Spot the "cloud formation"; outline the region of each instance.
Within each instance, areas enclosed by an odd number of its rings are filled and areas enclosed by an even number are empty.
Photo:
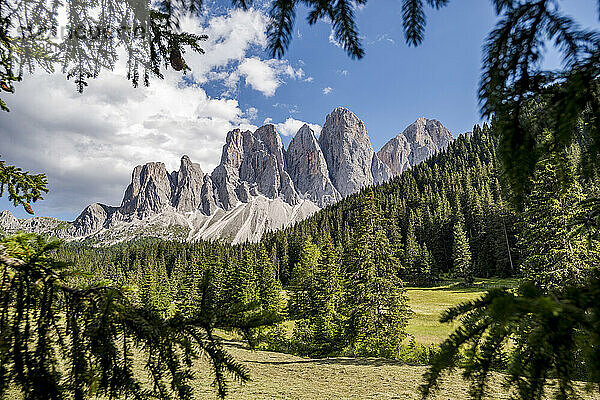
[[[119,205],[134,166],[151,161],[164,161],[170,171],[178,169],[180,157],[185,153],[208,174],[218,163],[226,133],[233,128],[257,129],[253,122],[258,116],[259,110],[252,106],[240,107],[238,101],[227,96],[211,98],[201,86],[207,83],[222,83],[227,89],[235,88],[239,81],[267,96],[272,96],[287,79],[303,80],[306,76],[302,68],[295,68],[286,60],[262,59],[256,55],[266,46],[265,32],[267,20],[262,12],[255,10],[234,10],[225,15],[204,17],[201,21],[189,19],[181,22],[184,30],[209,34],[209,40],[203,45],[206,55],[187,52],[184,56],[192,71],[183,82],[181,74],[170,70],[166,71],[164,80],[153,79],[149,87],[133,88],[125,78],[125,65],[117,65],[114,71],[105,71],[90,83],[84,94],[76,93],[73,83],[60,74],[38,74],[26,76],[14,95],[7,98],[11,111],[0,119],[2,158],[29,171],[47,173],[51,191],[43,202],[36,204],[36,214],[73,218],[87,205],[96,201],[112,205]],[[278,123],[284,136],[302,121]]]
[[[308,124],[315,133],[316,135],[320,134],[321,130],[322,129],[320,125],[308,123],[290,117],[286,119],[286,121],[282,123],[275,124],[277,131],[283,136],[288,136],[293,137],[304,124]],[[272,123],[272,119],[268,118],[269,121],[265,120],[265,123]]]
[[[264,50],[267,46],[266,29],[268,22],[266,15],[259,10],[253,9],[246,10],[236,9],[223,16],[209,17],[199,23],[196,18],[187,18],[182,24],[182,29],[194,33],[208,35],[208,40],[202,44],[205,54],[191,53],[186,54],[186,61],[192,68],[192,79],[199,84],[215,81],[222,81],[229,89],[225,94],[231,96],[241,78],[245,79],[246,85],[268,97],[273,96],[277,88],[284,83],[286,79],[302,79],[305,75],[302,68],[295,69],[288,60],[262,59],[257,56],[248,57],[248,53],[255,49]]]

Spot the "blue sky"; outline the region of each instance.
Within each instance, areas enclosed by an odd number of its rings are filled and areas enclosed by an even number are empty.
[[[293,117],[322,124],[327,113],[340,104],[354,111],[365,123],[376,150],[420,116],[439,119],[456,135],[469,130],[479,121],[476,92],[480,69],[481,45],[494,19],[491,7],[484,1],[469,2],[455,1],[445,10],[428,13],[428,26],[424,43],[420,47],[410,48],[405,44],[402,31],[400,2],[370,3],[361,11],[357,12],[360,29],[367,55],[361,60],[351,60],[344,51],[328,41],[331,30],[329,24],[319,23],[310,28],[301,14],[297,21],[296,35],[287,55],[291,61],[303,60],[306,73],[314,77],[313,83],[291,82],[279,88],[275,102],[298,105],[298,111]],[[260,99],[256,92],[243,88],[240,92],[240,102],[255,104],[269,99]],[[268,113],[276,120],[284,117],[287,110],[275,107],[258,107]],[[325,87],[333,88],[327,96],[322,93]]]
[[[206,55],[186,55],[193,72],[185,78],[194,85],[182,85],[182,75],[169,72],[164,81],[153,81],[150,88],[132,89],[119,68],[93,82],[83,95],[76,94],[73,85],[60,74],[37,73],[25,79],[14,96],[6,99],[13,111],[0,116],[1,152],[4,159],[29,170],[48,173],[51,192],[36,208],[39,214],[73,220],[87,204],[96,201],[118,206],[134,165],[150,161],[164,161],[170,169],[176,169],[181,154],[188,154],[208,172],[217,164],[227,130],[238,127],[251,129],[269,120],[277,125],[286,145],[301,122],[322,125],[327,114],[336,106],[345,106],[355,112],[365,123],[375,150],[421,116],[440,120],[455,136],[469,130],[480,121],[476,94],[481,70],[482,44],[497,19],[488,0],[455,0],[441,10],[428,10],[425,41],[415,49],[405,44],[402,31],[400,0],[371,1],[355,13],[367,55],[361,60],[352,60],[330,38],[331,26],[323,21],[311,27],[305,21],[306,9],[299,9],[293,41],[283,60],[271,60],[266,51],[264,7],[246,13],[229,11],[219,3],[212,4],[201,20],[189,20],[184,26],[210,36]],[[599,23],[594,1],[587,0],[568,0],[567,10],[584,25],[594,27]],[[9,208],[22,218],[26,213],[14,210],[5,199],[0,199],[0,209]],[[556,64],[556,58],[550,53],[549,64]]]

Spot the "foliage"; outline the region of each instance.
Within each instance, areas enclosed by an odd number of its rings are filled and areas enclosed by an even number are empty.
[[[8,199],[16,206],[23,205],[26,211],[33,215],[33,210],[28,202],[35,202],[43,199],[42,193],[48,193],[47,180],[45,174],[32,175],[28,172],[23,171],[17,167],[5,164],[5,161],[0,160],[0,196],[4,195],[5,189],[8,193]]]
[[[453,242],[453,247],[454,273],[464,279],[465,283],[470,284],[473,282],[473,277],[471,263],[471,255],[469,243],[463,225],[461,218],[458,218],[454,225]]]
[[[538,162],[532,179],[531,190],[524,204],[520,225],[519,245],[522,249],[524,256],[521,267],[523,275],[545,291],[558,291],[565,286],[581,286],[586,282],[594,265],[598,260],[598,241],[588,237],[582,232],[576,230],[578,216],[584,211],[579,206],[584,198],[583,191],[575,176],[567,154],[560,152],[550,154]]]
[[[336,352],[342,348],[345,343],[344,335],[345,319],[342,313],[344,290],[342,283],[340,257],[332,242],[330,237],[325,237],[320,248],[315,247],[310,237],[305,242],[302,250],[298,269],[295,269],[293,280],[296,284],[292,287],[291,302],[292,316],[297,318],[290,347],[297,353],[302,355],[325,356]],[[300,268],[308,272],[306,275],[298,275]],[[310,269],[306,269],[307,264]]]
[[[87,285],[72,283],[81,271],[73,270],[68,264],[53,260],[50,253],[60,245],[32,235],[23,235],[5,238],[0,245],[1,268],[0,295],[1,312],[0,317],[0,394],[5,393],[10,386],[15,385],[23,391],[26,399],[60,399],[66,396],[81,399],[94,395],[104,395],[112,397],[161,398],[192,398],[193,361],[204,356],[208,357],[214,368],[215,384],[221,397],[226,393],[226,378],[228,374],[242,381],[248,380],[248,372],[225,352],[213,332],[214,327],[224,323],[222,316],[203,297],[193,312],[187,315],[177,314],[167,318],[146,304],[135,304],[123,289],[107,281],[97,281]],[[132,351],[143,355],[150,385],[146,386],[134,372]],[[202,287],[205,294],[208,283],[206,278]]]
[[[400,267],[399,261],[392,255],[391,248],[384,230],[377,222],[382,216],[376,208],[373,191],[368,191],[363,200],[356,224],[357,228],[350,253],[345,262],[347,288],[345,295],[345,310],[348,319],[346,337],[355,354],[395,357],[399,351],[400,345],[405,336],[405,330],[409,313],[404,289],[398,275]]]

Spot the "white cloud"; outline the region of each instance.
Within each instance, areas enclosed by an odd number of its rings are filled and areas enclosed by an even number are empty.
[[[328,38],[329,42],[337,47],[342,48],[342,45],[336,40],[334,31],[331,28],[330,33]]]
[[[314,78],[311,76],[310,76],[305,79],[304,80],[305,82],[309,82],[309,83],[314,81]]]
[[[323,88],[322,92],[325,96],[326,95],[330,94],[333,90],[333,88],[328,86],[328,87]]]
[[[81,95],[75,91],[73,84],[60,74],[27,76],[10,99],[11,112],[0,117],[0,130],[2,137],[2,156],[10,163],[16,164],[27,170],[47,173],[51,191],[37,207],[42,215],[66,215],[72,218],[88,204],[97,201],[118,206],[134,166],[151,161],[164,161],[170,171],[178,169],[180,156],[187,154],[207,172],[211,172],[218,162],[226,133],[237,126],[246,129],[255,128],[240,108],[237,100],[209,98],[201,87],[177,87],[178,78],[168,73],[164,81],[156,80],[148,87],[132,88],[130,83],[119,74],[104,73]]]
[[[295,114],[299,112],[299,108],[298,105],[294,104],[280,103],[274,103],[272,106],[275,108],[280,108],[285,110],[289,113],[291,114]]]
[[[258,109],[254,107],[250,107],[246,110],[245,114],[249,120],[253,121],[254,120],[258,117]]]
[[[238,68],[240,75],[244,76],[247,85],[269,97],[273,96],[277,88],[281,83],[281,81],[278,77],[275,70],[266,63],[257,58],[250,58],[245,60]]]
[[[268,124],[272,123],[273,119],[269,117],[267,117],[263,122],[263,124]]]
[[[338,70],[336,71],[338,75],[346,77],[349,75],[349,71],[347,70]]]
[[[285,122],[281,123],[275,124],[277,131],[283,136],[294,136],[298,131],[304,124],[308,124],[315,133],[316,135],[320,134],[321,130],[321,126],[317,124],[306,123],[306,122],[289,117]]]
[[[189,52],[185,54],[186,62],[191,67],[193,80],[201,84],[210,81],[221,81],[230,89],[224,93],[229,96],[241,78],[245,79],[246,85],[251,87],[268,97],[273,96],[280,85],[284,83],[286,78],[293,79],[302,79],[306,73],[300,68],[296,69],[290,65],[289,60],[267,59],[262,59],[256,56],[248,58],[247,53],[254,48],[265,50],[267,45],[266,30],[268,20],[265,14],[259,10],[253,9],[246,11],[236,9],[225,15],[211,18],[199,24],[197,19],[187,18],[182,24],[182,29],[195,33],[208,35],[208,40],[202,44],[206,54],[200,54]]]
[[[244,76],[247,85],[269,97],[273,96],[276,90],[283,82],[282,77],[286,76],[292,79],[302,79],[304,76],[304,72],[301,67],[297,70],[292,67],[287,60],[278,60],[274,59],[266,60],[261,60],[257,57],[252,57],[244,60],[239,66],[237,72],[240,76]],[[231,77],[235,77],[234,80],[238,80],[235,72]]]
[[[396,43],[394,39],[390,37],[390,35],[386,33],[387,34],[382,34],[378,35],[376,39],[372,41],[369,42],[370,45],[375,44],[381,42],[385,42],[390,44],[394,46],[396,45]]]

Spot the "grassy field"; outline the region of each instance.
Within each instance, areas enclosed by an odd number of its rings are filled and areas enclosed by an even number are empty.
[[[516,286],[516,281],[509,279],[477,279],[472,286],[465,287],[457,283],[448,283],[440,286],[421,288],[408,288],[407,293],[409,300],[409,304],[414,314],[408,325],[408,333],[414,336],[417,342],[423,344],[439,344],[454,330],[455,325],[449,324],[441,324],[438,320],[445,310],[466,301],[475,299],[483,295],[486,290],[495,287],[512,287]]]
[[[422,376],[428,367],[403,364],[383,359],[341,357],[321,359],[308,359],[286,354],[261,351],[251,351],[238,343],[229,342],[226,349],[238,360],[244,363],[250,369],[252,381],[242,386],[236,382],[230,386],[229,398],[237,400],[271,400],[278,399],[301,400],[337,400],[392,399],[415,400],[420,398],[418,389],[422,382]],[[468,400],[468,386],[458,372],[444,378],[438,392],[429,399],[436,400]],[[197,399],[215,399],[211,384],[210,371],[204,363],[199,368],[198,390]],[[501,375],[493,373],[488,399],[508,399],[509,395],[502,386],[503,380]],[[588,394],[583,394],[581,399],[590,400],[599,398]]]
[[[231,340],[226,342],[226,349],[249,369],[252,379],[249,383],[242,385],[235,382],[230,385],[229,399],[242,400],[272,400],[276,399],[305,400],[404,399],[415,400],[420,398],[418,389],[422,382],[423,373],[427,370],[426,366],[410,365],[384,359],[339,357],[320,359],[311,359],[280,353],[250,350],[241,342]],[[473,287],[465,288],[453,283],[431,288],[409,288],[408,293],[411,308],[415,313],[408,327],[409,332],[416,337],[417,341],[424,344],[439,343],[451,332],[453,326],[444,326],[437,321],[444,310],[461,302],[479,297],[488,288],[502,286],[514,286],[515,282],[506,280],[479,280]],[[440,390],[430,399],[441,400],[468,400],[468,384],[462,380],[459,372],[444,377]],[[212,372],[208,364],[204,361],[197,364],[197,377],[195,385],[197,399],[217,399],[212,384]],[[503,388],[501,375],[493,374],[489,399],[508,399],[509,395]],[[19,400],[23,397],[14,392],[6,397],[10,400]],[[596,396],[583,394],[582,399],[600,399]],[[141,371],[144,364],[139,359]]]

